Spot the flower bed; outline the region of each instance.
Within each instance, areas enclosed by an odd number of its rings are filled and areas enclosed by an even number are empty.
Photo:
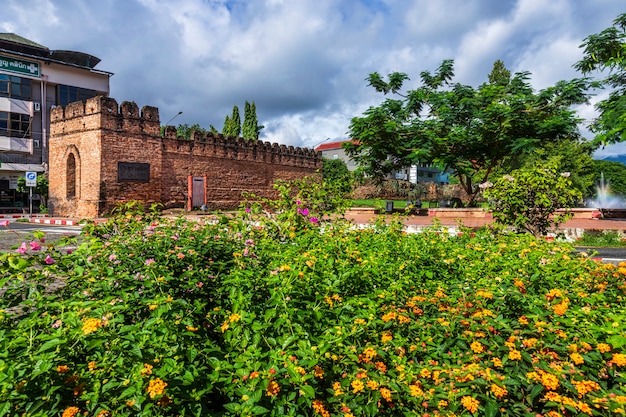
[[[3,293],[0,332],[0,415],[125,416],[289,415],[352,416],[456,415],[517,416],[620,415],[626,407],[624,335],[626,266],[605,265],[573,256],[570,247],[524,235],[500,234],[490,230],[452,235],[436,229],[413,235],[403,233],[400,225],[381,222],[361,231],[342,221],[326,222],[301,200],[286,221],[249,223],[256,210],[212,225],[128,214],[85,229],[88,234],[74,251],[60,250],[37,238],[0,257]]]

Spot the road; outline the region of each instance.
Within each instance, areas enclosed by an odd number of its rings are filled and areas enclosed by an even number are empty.
[[[5,252],[10,250],[15,245],[19,245],[25,240],[29,239],[35,231],[41,231],[45,233],[47,241],[52,241],[61,237],[70,235],[73,236],[79,235],[81,230],[81,226],[65,226],[18,222],[13,219],[7,219],[9,222],[8,226],[0,226],[0,252]]]
[[[594,257],[595,258],[601,258],[603,262],[608,263],[615,263],[626,262],[626,248],[600,248],[580,247],[575,249],[579,252],[585,252]]]
[[[0,251],[9,251],[13,245],[19,244],[28,236],[37,231],[41,231],[45,232],[48,240],[52,240],[57,239],[65,235],[79,235],[81,230],[81,226],[75,226],[55,225],[36,223],[28,223],[18,222],[10,218],[8,227],[0,227]],[[585,252],[596,258],[601,258],[603,262],[612,263],[626,262],[626,248],[594,248],[583,247],[575,249],[579,252]]]

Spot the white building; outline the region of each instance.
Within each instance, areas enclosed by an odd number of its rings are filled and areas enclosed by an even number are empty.
[[[29,171],[45,174],[47,168],[49,120],[50,109],[55,106],[64,106],[69,103],[100,95],[109,95],[109,79],[113,73],[93,69],[101,61],[97,57],[79,52],[59,50],[53,50],[12,33],[0,33],[0,207],[18,207],[27,204],[26,196],[16,192],[18,178],[23,176]]]
[[[434,183],[445,184],[449,183],[448,173],[437,168],[431,165],[413,165],[405,169],[390,174],[389,178],[402,180],[406,180],[414,184],[423,183]],[[329,159],[339,159],[344,161],[349,171],[355,171],[358,167],[355,161],[348,156],[343,146],[344,143],[348,143],[350,141],[341,141],[322,144],[316,147],[315,150],[321,152],[322,157]]]

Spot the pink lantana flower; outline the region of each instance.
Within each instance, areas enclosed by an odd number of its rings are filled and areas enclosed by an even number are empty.
[[[30,245],[31,250],[36,251],[37,251],[41,250],[41,246],[38,242],[34,241],[32,241],[31,240]]]
[[[309,219],[311,223],[318,224],[318,220],[319,221],[317,217],[312,217]]]
[[[56,261],[49,255],[47,255],[44,261],[46,264],[50,265],[55,263]]]
[[[26,243],[24,242],[22,242],[22,245],[15,251],[17,252],[21,254],[22,254],[26,253],[27,249]]]
[[[9,223],[10,223],[9,220],[2,220],[4,221],[0,221],[0,226],[8,227]]]

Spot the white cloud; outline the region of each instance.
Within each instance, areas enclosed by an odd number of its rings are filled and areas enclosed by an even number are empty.
[[[97,68],[115,73],[111,80],[112,96],[119,101],[132,100],[139,104],[159,106],[162,120],[183,110],[178,122],[221,128],[225,117],[235,104],[242,108],[246,100],[255,101],[260,123],[268,126],[264,132],[269,140],[287,144],[312,146],[328,137],[344,139],[351,118],[359,115],[369,106],[380,102],[384,98],[366,85],[366,77],[374,70],[384,75],[393,71],[406,72],[412,80],[406,86],[415,87],[423,70],[435,71],[443,59],[455,59],[456,81],[476,85],[485,81],[495,59],[502,59],[511,70],[530,70],[534,84],[541,87],[578,75],[571,68],[580,55],[578,46],[586,36],[608,27],[623,8],[613,0],[598,0],[592,4],[575,0],[510,0],[415,0],[400,2],[389,0],[253,0],[130,0],[113,2],[81,0],[5,0],[0,25],[3,31],[13,32],[54,49],[67,49],[90,53],[103,59]]]

